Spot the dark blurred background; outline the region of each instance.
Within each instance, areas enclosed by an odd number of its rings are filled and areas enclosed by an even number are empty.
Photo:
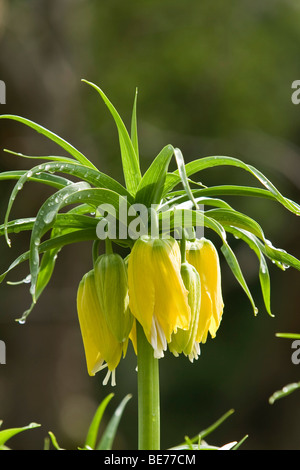
[[[180,147],[187,161],[207,155],[227,155],[236,157],[259,168],[288,197],[300,202],[300,107],[291,102],[292,82],[300,78],[300,6],[297,0],[196,1],[174,2],[170,0],[123,1],[119,0],[0,0],[0,79],[6,83],[6,104],[1,104],[0,112],[25,116],[54,131],[78,148],[103,171],[122,181],[117,133],[109,112],[96,92],[81,82],[82,78],[95,82],[104,90],[129,126],[135,89],[139,88],[138,111],[141,163],[143,171],[165,144]],[[161,381],[162,449],[180,443],[186,434],[191,437],[232,408],[236,411],[207,441],[220,445],[250,434],[242,449],[300,449],[300,396],[298,391],[270,406],[267,399],[274,391],[300,378],[300,365],[292,365],[291,340],[275,338],[276,332],[300,332],[299,309],[299,272],[290,269],[283,273],[271,264],[273,319],[264,310],[259,284],[257,260],[245,245],[230,238],[260,311],[256,319],[246,298],[221,256],[225,310],[219,335],[202,347],[202,356],[193,365],[185,358],[174,359],[169,353],[160,363]],[[0,285],[0,339],[6,342],[7,365],[0,365],[0,415],[4,428],[22,426],[34,421],[43,426],[15,437],[9,443],[14,449],[41,449],[48,431],[53,431],[62,447],[72,449],[82,445],[89,424],[99,402],[112,390],[116,393],[105,416],[106,421],[126,393],[133,393],[121,423],[115,444],[117,449],[135,449],[137,444],[137,399],[135,359],[131,349],[117,370],[117,388],[102,387],[102,375],[91,378],[87,375],[76,311],[76,290],[81,277],[91,266],[91,244],[66,247],[60,254],[53,278],[24,326],[14,322],[31,303],[27,285]],[[256,218],[273,244],[299,257],[300,220],[277,204],[257,199],[227,199],[233,206]],[[60,149],[20,123],[2,120],[0,128],[1,147],[1,171],[30,168],[33,162],[5,154],[2,149],[6,148],[32,155],[59,155]],[[51,191],[43,186],[33,183],[26,186],[17,199],[11,217],[33,216]],[[237,169],[223,167],[203,172],[198,178],[205,184],[257,184],[253,178]],[[28,247],[28,234],[12,236],[12,249],[7,247],[4,238],[0,240],[1,272]],[[0,182],[0,211],[2,221],[13,182]],[[28,265],[22,265],[7,280],[19,280],[28,274]]]

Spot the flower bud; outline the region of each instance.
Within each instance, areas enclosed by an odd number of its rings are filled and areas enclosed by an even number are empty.
[[[115,385],[115,370],[121,358],[123,350],[125,355],[126,348],[125,344],[118,342],[110,330],[108,326],[97,296],[95,284],[94,269],[83,276],[78,288],[77,297],[77,308],[79,321],[84,347],[88,371],[89,375],[93,376],[99,371],[107,366],[109,371],[104,381],[106,384],[112,372],[112,385]]]
[[[153,347],[155,357],[162,357],[173,332],[177,332],[177,328],[188,329],[191,316],[190,308],[188,304],[188,292],[184,285],[180,272],[181,262],[180,247],[174,238],[162,239],[143,236],[135,242],[129,257],[128,266],[129,301],[130,309],[137,321],[142,325],[146,338]]]
[[[99,256],[95,263],[94,267],[96,288],[100,304],[108,326],[119,342],[126,341],[132,327],[133,317],[129,308],[128,282],[127,267],[122,257],[118,254],[106,254]]]
[[[185,286],[188,291],[188,301],[191,312],[191,318],[188,330],[177,329],[177,333],[173,333],[169,346],[169,350],[176,356],[183,352],[188,357],[192,363],[194,359],[197,359],[200,353],[200,349],[199,345],[196,341],[201,304],[201,287],[200,276],[194,267],[188,263],[183,263],[181,267],[181,275]]]
[[[204,343],[206,342],[208,332],[214,338],[219,327],[222,317],[224,305],[222,296],[220,267],[218,253],[212,242],[204,238],[191,242],[187,242],[186,247],[186,257],[188,262],[194,266],[199,274],[201,283],[201,304],[196,341]]]

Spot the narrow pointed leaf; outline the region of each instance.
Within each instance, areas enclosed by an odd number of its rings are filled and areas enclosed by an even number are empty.
[[[275,248],[268,239],[265,244],[259,243],[261,249],[265,256],[272,260],[277,266],[283,270],[285,270],[290,267],[300,270],[300,262],[297,258],[283,250],[284,249]]]
[[[11,149],[3,149],[3,151],[9,154],[19,157],[36,160],[46,160],[63,162],[74,163],[74,159],[72,158],[61,156],[38,156],[26,155],[22,153],[10,150]]]
[[[81,80],[91,86],[99,93],[110,112],[114,120],[118,130],[124,176],[127,189],[133,195],[135,195],[138,185],[141,179],[141,175],[140,170],[138,157],[136,153],[130,137],[126,128],[119,114],[115,108],[101,89],[96,85],[92,83],[85,80]]]
[[[131,139],[133,147],[134,148],[137,159],[139,160],[139,146],[138,139],[137,120],[137,102],[138,90],[136,89],[134,102],[132,114],[131,125]]]
[[[40,425],[40,424],[35,423],[31,423],[28,425],[23,427],[13,428],[8,429],[0,431],[0,446],[2,446],[10,439],[16,435],[27,430],[33,429],[41,426]]]
[[[165,146],[154,160],[146,172],[143,176],[137,189],[135,201],[137,203],[143,204],[149,207],[153,204],[155,205],[160,203],[169,164],[174,152],[174,148],[170,145]]]
[[[89,229],[76,230],[72,232],[55,237],[45,241],[41,243],[38,247],[38,252],[43,253],[47,251],[55,248],[60,249],[67,245],[73,244],[86,241],[92,241],[96,239],[95,229]],[[4,280],[8,273],[18,266],[24,262],[29,260],[30,254],[30,249],[16,258],[10,265],[7,270],[3,272],[0,276],[0,284]]]
[[[90,447],[91,449],[95,449],[100,426],[103,415],[107,406],[114,395],[115,394],[111,393],[101,402],[94,416],[89,428],[86,438],[85,443],[85,447]]]
[[[68,184],[72,183],[72,181],[60,176],[44,173],[40,173],[28,178],[29,181],[37,182],[51,186],[58,189],[62,188]],[[23,176],[28,173],[29,170],[14,170],[0,173],[0,180],[19,180]]]
[[[225,165],[234,166],[242,169],[253,175],[275,198],[280,203],[289,210],[297,215],[300,215],[300,206],[296,203],[284,197],[270,181],[258,170],[252,166],[246,164],[240,160],[235,158],[223,156],[212,156],[194,160],[186,164],[186,174],[189,176],[205,169]],[[175,171],[174,173],[168,174],[165,185],[164,194],[165,195],[177,185],[180,181],[179,171]]]
[[[192,189],[193,194],[195,198],[202,197],[230,196],[254,197],[261,198],[276,201],[278,201],[272,193],[265,189],[254,187],[247,186],[229,185],[222,185],[218,186],[207,187],[200,189]],[[168,201],[170,201],[170,204],[176,201],[180,202],[186,200],[187,198],[185,191],[177,190],[168,193]],[[290,203],[294,202],[285,197],[286,203]]]
[[[81,182],[72,184],[64,188],[48,198],[46,202],[41,207],[37,215],[35,223],[32,230],[30,244],[30,258],[31,290],[33,300],[35,303],[37,278],[39,270],[39,253],[38,248],[41,238],[54,220],[59,210],[63,205],[68,196],[75,192],[88,188],[89,184]]]
[[[58,444],[56,436],[50,431],[48,432],[50,433],[48,433],[50,437],[53,447],[54,445],[55,450],[57,450],[62,451],[66,449],[64,449]]]
[[[285,397],[293,392],[297,390],[300,390],[300,382],[296,383],[291,383],[283,387],[283,389],[275,392],[274,393],[269,399],[269,403],[272,404],[274,404],[277,400]]]
[[[125,408],[128,402],[132,397],[129,393],[128,395],[124,397],[120,404],[115,411],[106,428],[97,448],[97,450],[111,450],[120,420],[123,414]]]
[[[42,164],[41,164],[23,173],[18,180],[13,189],[10,195],[7,210],[5,216],[4,223],[7,224],[10,213],[18,192],[22,190],[25,183],[32,180],[36,176],[44,172],[50,172],[49,176],[45,174],[44,179],[55,182],[58,177],[53,175],[52,173],[61,172],[74,176],[97,187],[102,187],[110,189],[124,196],[128,197],[129,201],[133,200],[127,190],[120,184],[112,178],[98,171],[76,163],[60,162],[51,162]],[[8,244],[10,244],[10,241],[5,233]],[[64,180],[70,185],[72,182],[68,180]],[[57,181],[63,181],[58,179]]]
[[[231,232],[235,237],[239,238],[245,242],[254,251],[258,258],[259,262],[259,277],[261,288],[262,293],[264,301],[265,307],[269,315],[273,317],[271,310],[271,285],[269,272],[267,263],[265,258],[262,252],[258,241],[254,235],[250,233],[240,229],[231,227],[226,229]]]
[[[91,168],[97,169],[83,154],[72,145],[54,133],[50,131],[44,127],[28,119],[19,116],[6,114],[7,115],[0,115],[0,119],[9,119],[14,120],[26,125],[31,128],[40,133],[57,144],[62,148],[68,152],[73,157],[81,163]]]
[[[190,188],[190,187],[186,171],[186,168],[183,156],[181,150],[175,147],[174,152],[176,161],[178,168],[178,172],[184,189],[188,197],[193,204],[195,209],[198,209],[198,205]]]
[[[248,216],[232,209],[227,209],[219,208],[217,209],[212,209],[206,212],[206,216],[213,218],[225,227],[231,226],[244,229],[252,233],[258,237],[263,241],[266,240],[262,229],[258,223],[254,220]]]
[[[48,284],[50,280],[53,273],[56,261],[57,256],[60,250],[61,249],[52,249],[54,250],[49,250],[44,253],[42,258],[38,275],[37,280],[36,295],[35,300],[37,301]],[[29,308],[22,315],[17,321],[20,323],[24,323],[31,312],[35,306],[35,302],[32,302]]]
[[[242,272],[240,266],[234,253],[228,244],[222,244],[224,245],[220,248],[226,260],[228,265],[230,268],[236,279],[243,289],[251,303],[255,315],[257,314],[258,310],[256,306],[251,293]]]

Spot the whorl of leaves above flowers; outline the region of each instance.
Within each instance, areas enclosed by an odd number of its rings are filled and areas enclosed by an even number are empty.
[[[257,309],[237,259],[227,240],[227,233],[244,241],[257,256],[259,277],[266,310],[271,316],[270,295],[270,279],[266,257],[283,270],[290,266],[300,270],[300,261],[283,250],[274,247],[266,237],[259,223],[247,215],[236,210],[221,198],[225,196],[245,196],[270,199],[280,204],[294,214],[300,215],[300,206],[282,195],[278,190],[260,171],[238,159],[226,156],[210,156],[196,159],[186,164],[180,150],[168,144],[159,153],[142,176],[140,168],[136,110],[137,92],[134,101],[130,134],[115,108],[100,88],[94,84],[83,80],[98,92],[111,114],[117,127],[124,178],[124,185],[102,172],[85,156],[73,146],[57,135],[31,120],[14,115],[1,115],[0,119],[11,119],[26,125],[56,143],[69,156],[28,156],[9,150],[5,151],[22,157],[45,161],[28,170],[8,171],[0,173],[0,180],[17,180],[10,195],[4,221],[0,228],[0,232],[10,246],[10,234],[25,231],[31,231],[29,250],[17,257],[0,278],[1,282],[6,278],[7,274],[23,262],[28,261],[30,272],[25,280],[31,284],[32,304],[19,320],[23,323],[52,276],[57,256],[64,245],[97,240],[96,227],[100,219],[97,209],[102,203],[111,204],[118,211],[120,198],[124,198],[126,204],[140,203],[149,208],[155,204],[160,225],[167,216],[171,221],[170,230],[176,230],[176,218],[172,215],[181,211],[186,222],[195,224],[200,212],[204,227],[215,232],[220,238],[222,252],[231,270],[250,300],[255,314]],[[15,198],[27,182],[41,183],[52,187],[55,191],[41,206],[36,216],[29,218],[9,219]],[[250,173],[259,186],[218,185],[209,187],[197,184],[190,179],[195,174],[216,166],[233,166]],[[132,248],[133,239],[113,240],[124,247]],[[170,162],[174,156],[178,170],[169,172]]]

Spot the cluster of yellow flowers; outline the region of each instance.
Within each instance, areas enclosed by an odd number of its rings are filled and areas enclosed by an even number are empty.
[[[146,338],[153,348],[154,357],[161,358],[167,349],[176,356],[182,353],[192,361],[200,356],[200,343],[205,343],[208,335],[215,336],[220,324],[224,307],[222,295],[220,268],[218,254],[212,242],[204,238],[185,242],[185,259],[182,259],[179,243],[173,238],[153,238],[145,235],[136,241],[126,262],[118,253],[100,255],[96,261],[93,269],[84,276],[78,288],[77,305],[79,320],[89,374],[93,375],[104,367],[108,367],[108,372],[103,383],[106,384],[111,376],[111,383],[115,386],[115,370],[122,356],[126,353],[130,339],[137,355],[136,320],[142,325]]]

